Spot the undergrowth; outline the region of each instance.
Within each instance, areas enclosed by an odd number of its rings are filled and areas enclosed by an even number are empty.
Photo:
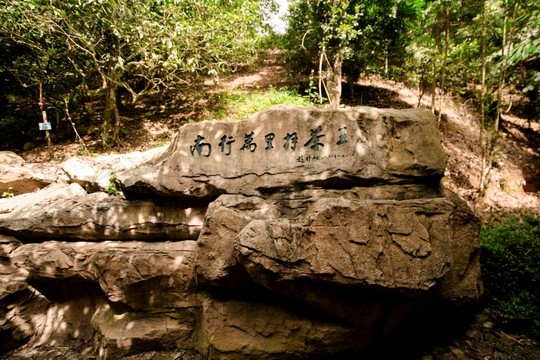
[[[120,193],[117,186],[117,175],[113,173],[112,172],[109,176],[109,184],[107,189],[106,190],[107,194],[111,196],[114,195],[119,195]]]
[[[218,102],[209,112],[207,120],[220,120],[224,119],[231,120],[237,120],[244,119],[259,111],[270,108],[272,106],[282,104],[297,106],[312,106],[313,104],[309,98],[300,94],[297,88],[285,88],[277,89],[271,86],[268,90],[259,90],[248,93],[237,92],[227,93],[220,95]]]
[[[536,338],[540,338],[540,218],[531,216],[511,216],[500,222],[483,225],[480,235],[482,250],[482,267],[486,293],[486,300],[492,314],[504,323],[512,327],[528,332]]]

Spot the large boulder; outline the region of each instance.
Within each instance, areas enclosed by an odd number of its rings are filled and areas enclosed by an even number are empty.
[[[114,177],[116,173],[134,168],[162,153],[167,147],[159,147],[143,152],[135,152],[125,155],[111,155],[101,156],[93,159],[73,157],[61,164],[62,170],[68,178],[70,182],[79,184],[90,192],[103,191],[107,191],[111,183],[114,182]]]
[[[257,194],[315,186],[328,187],[378,183],[392,183],[437,182],[444,173],[446,158],[438,131],[433,125],[433,115],[426,109],[396,110],[369,108],[326,110],[285,106],[277,106],[239,122],[217,121],[184,126],[166,151],[133,169],[121,172],[118,176],[126,192],[133,193],[212,198],[224,193]]]
[[[6,308],[2,326],[6,333],[3,351],[8,350],[33,338],[35,346],[63,345],[74,339],[100,355],[103,359],[113,359],[154,348],[187,346],[193,348],[192,334],[196,326],[199,304],[193,275],[194,241],[146,243],[142,242],[107,242],[97,243],[48,241],[41,243],[23,244],[11,238],[3,238],[3,247],[10,249],[9,260],[13,269],[5,279],[10,281],[9,292],[5,285],[0,300]],[[16,274],[20,274],[18,282],[14,282]]]
[[[439,193],[437,197],[415,198],[413,191],[403,200],[384,199],[393,189],[399,191],[398,185],[381,189],[373,188],[372,199],[363,199],[364,189],[333,191],[305,191],[291,195],[290,199],[279,197],[265,199],[235,195],[223,195],[211,205],[198,243],[196,269],[199,284],[229,287],[255,282],[274,292],[295,300],[300,300],[333,316],[363,327],[370,326],[382,328],[382,320],[398,306],[428,298],[439,304],[470,304],[479,301],[482,292],[480,276],[479,246],[475,239],[479,229],[479,222],[460,200],[453,202]],[[294,205],[301,198],[303,206]],[[402,307],[399,312],[406,316]],[[409,314],[416,309],[410,307]]]
[[[233,245],[233,241],[243,228],[253,219],[264,219],[268,218],[277,219],[281,214],[277,207],[257,197],[245,197],[238,195],[225,195],[210,204],[205,219],[205,229],[198,240],[195,264],[195,269],[201,284],[223,283],[227,282],[232,286],[238,286],[242,285],[234,269],[237,262],[237,252]]]
[[[21,239],[37,240],[58,239],[101,241],[102,240],[176,240],[197,239],[201,229],[206,207],[183,208],[176,203],[164,200],[158,202],[150,200],[129,201],[119,196],[110,196],[105,193],[99,192],[88,194],[76,182],[68,186],[60,186],[41,190],[27,197],[19,197],[0,201],[0,209],[4,209],[4,214],[0,214],[0,231],[13,235]]]
[[[357,201],[341,199],[323,198],[316,201],[302,219],[292,221],[288,219],[270,220],[252,220],[237,236],[235,241],[241,260],[251,276],[263,280],[275,276],[275,282],[304,280],[339,285],[393,289],[415,292],[429,290],[449,271],[452,255],[450,249],[451,241],[448,221],[454,206],[444,199],[424,199],[413,201]]]
[[[187,348],[191,349],[195,348],[194,337],[194,331],[197,327],[198,311],[190,307],[180,308],[175,311],[156,313],[127,312],[119,314],[109,307],[105,306],[93,314],[91,322],[94,328],[98,329],[99,333],[97,337],[99,341],[96,351],[100,359],[117,359],[127,355],[135,354],[154,349],[183,349]]]
[[[235,360],[262,359],[293,359],[322,358],[328,356],[335,356],[343,352],[363,348],[372,340],[369,332],[349,324],[315,317],[308,310],[284,304],[271,297],[232,298],[223,294],[201,293],[202,317],[201,325],[202,341],[200,346],[209,359]]]
[[[53,183],[45,188],[34,193],[30,194],[26,194],[0,199],[0,215],[5,215],[6,219],[14,220],[17,218],[24,216],[25,213],[33,211],[31,209],[37,206],[46,206],[58,201],[68,201],[73,198],[77,198],[87,195],[86,191],[78,184],[67,184]]]
[[[43,333],[48,309],[51,304],[45,297],[37,291],[27,282],[28,278],[28,272],[12,263],[12,257],[15,250],[23,244],[19,241],[12,237],[0,235],[0,337],[2,340],[0,343],[0,354],[22,345],[37,334]]]
[[[71,185],[55,184],[34,193],[0,200],[0,233],[15,237],[0,237],[0,319],[7,341],[0,353],[28,341],[28,347],[60,345],[80,349],[83,356],[114,360],[149,349],[186,349],[207,359],[280,359],[335,358],[386,344],[394,336],[401,337],[442,312],[458,313],[478,302],[482,293],[478,238],[479,222],[463,201],[440,186],[446,159],[432,114],[426,110],[397,110],[366,108],[330,110],[278,106],[238,122],[207,122],[184,126],[169,147],[133,155],[71,160],[61,165]],[[121,193],[113,197],[105,193],[113,178]],[[24,350],[6,356],[25,358]]]
[[[49,241],[51,242],[26,244],[19,246],[10,257],[13,264],[25,270],[34,278],[46,278],[60,280],[77,280],[98,285],[109,301],[126,305],[133,309],[156,310],[180,307],[187,301],[195,286],[193,279],[193,262],[195,246],[195,241],[144,243],[146,242],[106,242],[98,243]]]

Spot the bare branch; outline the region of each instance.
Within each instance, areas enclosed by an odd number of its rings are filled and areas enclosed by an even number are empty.
[[[316,29],[311,29],[307,30],[304,34],[302,38],[301,48],[307,51],[307,50],[304,45],[305,39],[308,33],[315,30]]]

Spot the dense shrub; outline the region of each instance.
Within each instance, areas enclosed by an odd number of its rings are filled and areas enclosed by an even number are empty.
[[[535,337],[540,337],[540,218],[529,216],[512,216],[501,222],[484,225],[480,234],[482,249],[482,260],[483,274],[486,291],[486,300],[491,311],[495,316],[507,324],[531,332]]]

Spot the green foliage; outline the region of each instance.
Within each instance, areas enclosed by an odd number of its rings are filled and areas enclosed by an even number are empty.
[[[5,112],[3,118],[0,114],[0,149],[8,149],[14,146],[22,146],[24,142],[20,134],[26,134],[28,138],[39,135],[37,122],[38,116],[36,112],[28,111],[21,109],[17,115],[13,115],[13,111],[8,111],[4,108]],[[36,116],[32,119],[32,115]]]
[[[260,39],[258,33],[262,26],[261,8],[256,1],[231,1],[223,2],[186,0],[180,1],[139,1],[118,0],[100,1],[84,0],[66,1],[54,0],[49,2],[8,0],[0,13],[4,25],[0,28],[11,42],[51,57],[66,55],[71,55],[72,69],[65,67],[81,76],[89,76],[91,71],[96,71],[107,80],[114,81],[134,92],[136,87],[121,75],[126,74],[146,80],[143,89],[174,81],[185,81],[187,76],[211,75],[215,76],[222,71],[251,60]]]
[[[219,97],[218,102],[209,115],[208,120],[224,119],[237,120],[244,119],[257,112],[268,108],[275,105],[283,104],[297,106],[312,106],[313,104],[308,97],[303,96],[299,94],[297,87],[290,89],[285,88],[277,89],[271,87],[266,91],[255,91],[247,94],[241,93],[224,94]]]
[[[37,104],[37,85],[42,83],[49,102],[58,102],[63,109],[63,99],[69,97],[71,105],[84,99],[80,94],[103,89],[106,94],[102,133],[104,142],[112,135],[113,143],[120,134],[120,119],[117,102],[119,88],[127,90],[134,102],[143,94],[180,84],[198,82],[207,77],[217,78],[222,74],[253,63],[260,48],[264,26],[262,10],[272,6],[273,1],[241,0],[218,1],[178,0],[69,0],[5,0],[0,2],[0,44],[4,50],[0,55],[0,80],[8,80],[12,88],[5,90],[8,94],[20,92],[23,97],[30,97]],[[6,115],[0,110],[0,123]],[[3,93],[0,89],[0,106]]]
[[[540,5],[537,1],[523,0],[492,0],[474,1],[466,3],[442,0],[428,1],[417,0],[413,2],[417,9],[418,21],[413,29],[415,41],[408,47],[413,56],[406,59],[404,66],[407,72],[414,80],[432,83],[434,58],[438,60],[437,75],[442,71],[442,60],[444,56],[444,32],[447,25],[450,31],[448,57],[445,65],[446,77],[445,92],[449,89],[454,94],[480,101],[479,87],[481,80],[480,70],[482,54],[482,2],[486,5],[486,78],[487,92],[485,103],[491,103],[496,100],[498,87],[501,82],[511,91],[527,96],[537,97],[540,76],[536,77],[540,55],[539,47],[539,35]],[[490,119],[497,115],[492,113]]]
[[[121,193],[120,192],[117,187],[117,178],[116,174],[112,173],[111,173],[109,177],[109,184],[107,189],[106,190],[107,194],[110,195],[118,195]]]
[[[500,223],[484,225],[480,233],[482,248],[482,263],[487,302],[493,314],[502,320],[512,325],[517,325],[529,330],[536,336],[540,336],[540,218],[529,216],[516,217],[512,216]]]
[[[306,96],[311,102],[316,103],[321,103],[321,104],[327,101],[327,100],[323,95],[322,98],[318,92],[318,89],[316,85],[315,73],[313,69],[309,76],[309,81],[307,89],[305,90]]]
[[[403,62],[403,58],[407,55],[405,48],[410,40],[408,34],[413,21],[416,17],[416,9],[407,1],[388,0],[380,1],[369,0],[329,1],[312,1],[294,1],[290,8],[288,39],[289,56],[294,67],[299,70],[309,71],[313,69],[318,69],[321,51],[325,51],[331,63],[339,54],[343,59],[343,73],[356,82],[360,74],[365,74],[384,71],[386,65],[397,66]]]
[[[159,141],[157,142],[151,146],[151,148],[155,148],[165,146],[169,144],[169,142],[167,141]]]
[[[5,198],[10,198],[14,196],[13,187],[9,186],[7,191],[5,192],[3,192],[2,197]]]

